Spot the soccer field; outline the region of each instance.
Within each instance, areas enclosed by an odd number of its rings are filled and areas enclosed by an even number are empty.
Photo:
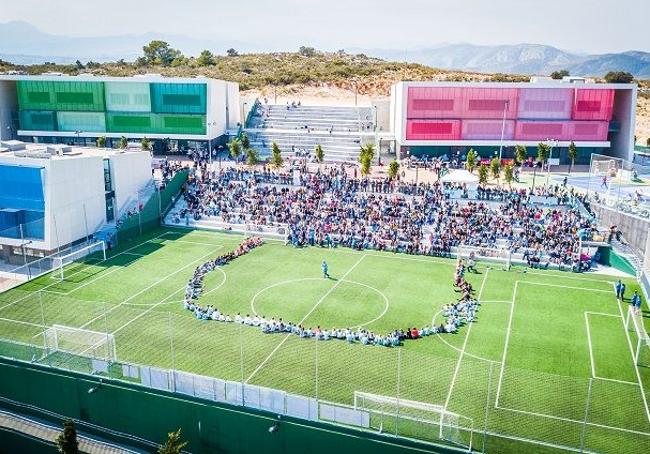
[[[89,360],[62,354],[43,355],[43,331],[55,324],[114,335],[118,362],[107,373],[121,379],[122,364],[146,365],[274,388],[327,401],[352,405],[356,391],[429,404],[458,416],[455,442],[478,451],[495,452],[585,452],[638,453],[650,451],[650,368],[636,367],[633,356],[637,335],[624,327],[629,303],[615,300],[612,276],[546,271],[503,270],[497,265],[480,264],[477,274],[468,274],[481,304],[477,321],[462,327],[457,334],[441,334],[410,341],[396,348],[351,344],[341,340],[317,341],[284,334],[264,334],[258,329],[240,325],[198,320],[181,305],[186,283],[197,265],[237,247],[243,236],[167,228],[150,233],[108,254],[106,262],[96,257],[66,267],[62,281],[57,273],[48,274],[0,295],[0,354],[90,372]],[[323,328],[364,326],[376,333],[442,323],[441,307],[459,298],[452,285],[455,260],[345,249],[296,248],[270,241],[207,275],[200,305],[212,304],[226,314],[257,314]],[[436,442],[440,434],[435,424],[424,422],[424,409],[396,415],[372,411],[371,428]],[[320,262],[326,259],[332,279],[322,279]],[[638,287],[634,279],[628,279],[627,297]],[[646,329],[650,330],[645,302]]]

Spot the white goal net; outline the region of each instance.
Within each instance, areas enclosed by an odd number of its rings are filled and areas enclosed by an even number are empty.
[[[461,245],[457,247],[456,255],[457,257],[466,261],[473,260],[477,262],[480,261],[487,261],[499,263],[503,266],[504,269],[509,270],[512,262],[512,254],[511,250],[503,248],[493,248],[474,246]]]
[[[68,267],[71,263],[83,261],[87,263],[105,261],[106,259],[106,250],[104,241],[99,241],[77,249],[72,252],[53,258],[53,269],[57,271],[52,274],[62,280],[63,280],[68,276],[79,271],[78,269],[73,269],[76,267]]]
[[[56,352],[62,352],[74,355],[114,362],[117,358],[116,353],[115,337],[111,334],[60,325],[54,325],[43,332],[44,340],[45,353],[49,355]]]
[[[387,396],[355,391],[354,396],[354,409],[366,411],[370,414],[370,421],[371,427],[386,432],[393,431],[398,435],[414,438],[434,440],[441,439],[465,448],[470,452],[472,447],[473,425],[473,419],[446,410],[441,406],[418,401],[414,401]]]
[[[639,366],[650,367],[650,337],[646,331],[642,313],[637,311],[629,305],[625,324],[628,331],[632,333],[631,339],[633,343],[634,349],[635,363]]]

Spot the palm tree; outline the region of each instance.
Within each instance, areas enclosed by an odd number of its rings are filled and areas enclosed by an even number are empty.
[[[106,146],[106,138],[105,136],[101,136],[97,138],[97,147],[101,148],[105,148]]]
[[[500,175],[501,165],[500,160],[496,157],[494,157],[490,162],[490,171],[492,175],[493,178],[498,180]]]
[[[526,161],[527,157],[527,150],[525,146],[521,145],[516,145],[515,148],[515,161],[520,165],[521,165]]]
[[[56,442],[58,447],[58,451],[63,454],[75,454],[79,453],[78,443],[76,429],[73,420],[65,420],[63,426],[63,432],[56,438]]]
[[[235,138],[232,139],[232,140],[228,142],[228,147],[230,155],[235,161],[237,161],[242,152],[241,144],[239,140]]]
[[[272,163],[276,168],[280,168],[283,164],[283,160],[280,149],[276,142],[272,142],[272,160],[271,158]]]
[[[472,174],[477,165],[477,160],[478,154],[475,150],[471,149],[470,149],[467,154],[465,165],[465,168]]]
[[[571,164],[569,168],[569,173],[571,173],[571,171],[574,165],[575,159],[577,159],[578,155],[578,150],[574,142],[572,140],[568,148],[568,156],[571,160]]]
[[[128,141],[126,137],[124,136],[122,136],[119,141],[118,148],[121,149],[126,149],[128,146]]]
[[[389,179],[394,180],[397,176],[399,171],[400,165],[397,160],[393,160],[389,165],[388,168],[388,172],[387,172]]]
[[[480,164],[478,167],[479,182],[482,186],[483,185],[487,184],[488,178],[488,169],[486,165]]]
[[[504,178],[507,184],[511,187],[512,183],[514,179],[514,172],[513,165],[511,164],[507,164],[504,168]]]
[[[247,165],[251,166],[255,166],[258,162],[259,160],[258,151],[253,148],[247,148],[245,149],[246,157],[246,161]]]
[[[146,136],[141,139],[141,147],[142,149],[147,151],[151,150],[151,142]]]
[[[315,151],[314,149],[316,160],[320,163],[322,163],[324,160],[324,151],[321,145],[319,144],[318,143],[315,147]]]
[[[240,141],[242,146],[245,150],[250,148],[250,140],[248,136],[244,131],[241,135]]]
[[[544,164],[548,158],[550,147],[547,143],[539,142],[537,148],[537,159],[540,163]]]

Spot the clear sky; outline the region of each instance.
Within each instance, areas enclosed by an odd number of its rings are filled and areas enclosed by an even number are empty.
[[[0,0],[0,22],[19,20],[31,23],[45,32],[73,36],[96,36],[161,32],[249,43],[267,50],[292,50],[301,45],[310,45],[323,49],[353,48],[406,48],[425,47],[441,43],[505,44],[526,43],[548,44],[567,50],[595,53],[634,50],[650,51],[650,0],[227,0]]]

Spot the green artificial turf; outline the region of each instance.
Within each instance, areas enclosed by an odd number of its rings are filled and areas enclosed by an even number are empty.
[[[479,273],[468,275],[481,302],[478,320],[454,334],[434,335],[391,348],[353,344],[338,340],[318,341],[279,334],[264,334],[257,328],[199,320],[181,306],[185,285],[196,265],[238,246],[242,236],[178,229],[160,229],[110,252],[106,262],[96,255],[66,267],[64,281],[48,274],[0,295],[0,354],[90,373],[90,359],[59,352],[43,355],[43,330],[55,324],[114,334],[118,363],[111,366],[110,376],[123,378],[121,364],[148,365],[273,388],[337,403],[353,404],[355,390],[432,404],[458,415],[459,440],[467,444],[473,427],[473,449],[491,452],[562,452],[566,447],[596,452],[649,452],[650,424],[644,398],[650,399],[650,368],[635,367],[630,350],[636,334],[626,331],[622,315],[626,315],[628,302],[618,303],[613,294],[614,277],[551,271],[502,270],[499,265],[480,264]],[[363,326],[377,333],[441,323],[441,307],[459,297],[452,286],[455,260],[343,249],[295,248],[271,241],[207,275],[200,305],[212,304],[226,314],[257,314],[329,329]],[[373,413],[370,426],[391,433],[437,442],[440,429],[434,424],[412,422],[406,408],[401,418]],[[327,259],[332,279],[322,279],[320,262]],[[628,278],[628,297],[638,287],[635,281]],[[422,411],[409,414],[424,419]]]

